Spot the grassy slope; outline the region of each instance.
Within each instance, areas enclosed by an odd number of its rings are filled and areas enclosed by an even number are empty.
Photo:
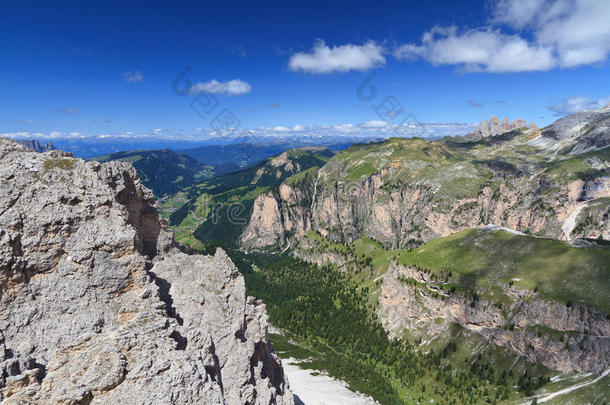
[[[339,268],[331,266],[344,272],[360,292],[367,296],[367,311],[374,312],[378,301],[380,276],[384,274],[392,260],[429,269],[438,274],[452,272],[452,280],[459,280],[463,291],[476,286],[478,290],[494,291],[493,297],[485,294],[491,300],[501,299],[499,284],[507,285],[514,277],[522,280],[514,283],[523,288],[538,289],[544,297],[561,301],[581,301],[608,313],[607,291],[610,287],[610,247],[605,245],[582,248],[572,247],[564,242],[525,235],[516,235],[509,232],[471,229],[429,242],[416,250],[386,250],[377,242],[369,238],[362,238],[347,246],[329,241],[313,231],[306,234],[306,252],[317,254],[328,252],[341,256],[347,263]],[[527,368],[532,376],[547,375],[551,373],[543,367],[519,362],[513,365],[515,358],[505,350],[487,342],[477,334],[461,330],[439,336],[427,342],[422,350],[436,352],[443,350],[450,343],[456,345],[456,351],[445,358],[453,371],[465,370],[480,353],[486,363],[493,364],[497,370],[511,370],[518,375]],[[608,387],[596,386],[597,398],[607,392]],[[555,392],[558,388],[553,384],[546,384],[543,392]],[[397,388],[403,397],[414,394],[412,390]],[[581,398],[585,389],[565,397]],[[407,334],[404,339],[415,339]]]
[[[523,177],[527,180],[533,179],[535,175],[544,175],[552,182],[563,184],[568,181],[609,175],[608,169],[593,169],[592,164],[593,160],[610,161],[610,148],[577,156],[565,155],[546,155],[544,151],[526,143],[537,135],[536,131],[517,130],[503,135],[474,142],[467,142],[463,140],[446,139],[441,141],[432,141],[416,138],[412,139],[390,138],[382,142],[354,145],[332,158],[323,170],[328,173],[330,182],[359,180],[375,173],[385,173],[384,184],[386,189],[399,188],[406,184],[417,183],[426,185],[437,191],[435,197],[443,207],[442,201],[451,198],[461,198],[476,197],[482,188],[509,176]]]
[[[578,248],[561,241],[514,234],[502,231],[493,232],[484,230],[466,230],[447,237],[434,240],[410,252],[405,252],[398,256],[398,263],[416,265],[436,271],[452,272],[459,277],[465,288],[474,285],[487,289],[498,282],[507,284],[514,279],[518,279],[515,284],[532,290],[537,288],[541,293],[549,298],[563,302],[582,302],[599,309],[604,313],[610,314],[610,303],[607,299],[607,294],[610,289],[610,247],[604,245]]]

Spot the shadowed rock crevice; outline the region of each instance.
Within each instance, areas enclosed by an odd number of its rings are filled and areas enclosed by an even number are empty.
[[[149,273],[153,279],[155,283],[159,288],[159,296],[161,300],[165,303],[165,308],[169,316],[175,319],[181,327],[183,325],[184,321],[180,315],[178,314],[176,309],[174,306],[174,301],[170,293],[171,285],[168,281],[164,279],[159,277],[153,272],[149,270]]]
[[[174,330],[170,335],[171,338],[175,340],[177,344],[176,349],[179,350],[185,350],[187,346],[187,338],[182,336],[177,330]]]
[[[130,174],[126,171],[120,174],[123,179],[125,188],[118,193],[115,200],[126,207],[128,212],[127,222],[133,226],[137,231],[137,239],[136,243],[139,251],[150,258],[154,258],[157,254],[157,244],[161,228],[156,208],[153,206],[154,200],[151,195],[144,196],[138,191]]]

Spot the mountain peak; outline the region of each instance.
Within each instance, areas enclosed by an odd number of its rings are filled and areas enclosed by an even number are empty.
[[[37,140],[17,140],[16,142],[23,145],[36,152],[42,153],[54,150],[56,150],[56,148],[51,142],[47,142],[45,145],[41,145],[39,141]]]
[[[475,139],[481,139],[490,136],[495,136],[520,128],[528,128],[526,121],[521,118],[511,121],[506,117],[501,121],[497,116],[493,115],[489,120],[482,121],[475,129],[472,134]],[[536,127],[535,123],[531,123],[529,127]]]

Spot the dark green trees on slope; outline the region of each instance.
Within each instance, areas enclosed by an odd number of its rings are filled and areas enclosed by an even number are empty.
[[[118,160],[130,163],[135,167],[144,185],[151,189],[157,197],[163,197],[177,192],[196,183],[213,177],[214,173],[214,167],[202,163],[186,155],[178,153],[168,149],[136,151],[119,152],[91,159],[103,162]]]

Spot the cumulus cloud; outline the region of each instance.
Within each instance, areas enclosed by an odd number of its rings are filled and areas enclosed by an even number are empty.
[[[366,128],[381,128],[385,127],[390,124],[386,121],[380,120],[370,120],[372,121],[368,121],[362,124],[361,125]]]
[[[123,75],[124,80],[129,83],[135,83],[139,82],[143,80],[143,76],[140,70],[136,70],[135,72],[125,72]]]
[[[290,131],[290,129],[286,127],[281,126],[277,126],[272,128],[273,131],[284,132]]]
[[[454,65],[466,72],[483,71],[497,73],[531,71],[545,71],[556,67],[567,68],[604,62],[610,53],[610,2],[595,0],[499,0],[493,3],[489,24],[479,28],[435,27],[424,34],[420,43],[405,44],[396,48],[394,54],[399,59],[412,60],[423,59],[435,65]]]
[[[591,99],[581,96],[572,96],[548,107],[549,110],[553,111],[557,115],[565,115],[585,110],[597,110],[602,108],[606,105],[610,103],[610,96],[605,98],[597,99]]]
[[[349,44],[330,47],[322,40],[318,40],[314,45],[310,52],[301,52],[293,54],[290,59],[289,64],[290,70],[319,74],[326,74],[334,72],[347,72],[352,70],[365,71],[385,65],[384,48],[373,41],[370,41],[362,45]]]
[[[461,33],[457,27],[436,27],[424,34],[420,45],[409,44],[398,47],[394,53],[397,58],[409,60],[424,59],[435,65],[456,65],[466,72],[484,71],[497,73],[527,71],[543,71],[551,69],[555,64],[551,47],[538,44],[531,44],[517,35],[507,35],[491,28],[477,29],[469,29]]]
[[[250,92],[252,88],[250,84],[239,79],[236,79],[225,82],[220,82],[214,79],[206,82],[200,82],[192,86],[191,92],[198,93],[204,93],[226,95],[224,96],[241,95],[246,94]]]

